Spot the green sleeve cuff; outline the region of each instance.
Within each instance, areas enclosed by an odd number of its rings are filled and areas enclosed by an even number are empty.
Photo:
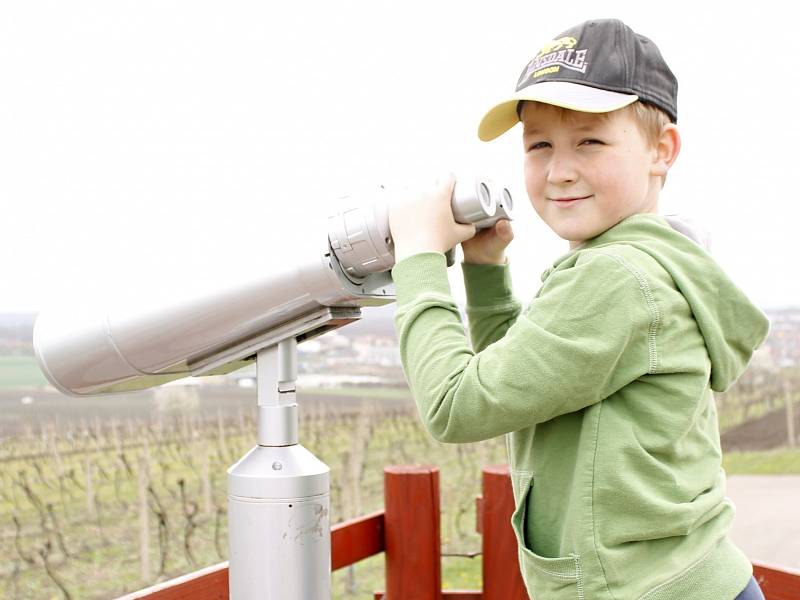
[[[511,276],[509,265],[507,260],[504,265],[495,265],[462,263],[462,267],[467,301],[467,306],[477,307],[482,306],[495,306],[508,303],[514,300]]]
[[[408,303],[421,293],[437,292],[451,296],[451,292],[447,272],[447,267],[445,255],[441,253],[432,251],[418,253],[407,257],[396,263],[392,270],[392,276],[396,289],[397,305],[402,306]]]

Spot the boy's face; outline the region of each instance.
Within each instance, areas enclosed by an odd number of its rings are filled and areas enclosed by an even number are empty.
[[[661,179],[652,172],[657,153],[647,142],[628,110],[623,109],[602,115],[572,111],[560,111],[548,105],[525,102],[520,116],[524,126],[525,174],[526,190],[536,212],[560,237],[569,241],[572,248],[612,227],[629,216],[639,213],[656,212]]]

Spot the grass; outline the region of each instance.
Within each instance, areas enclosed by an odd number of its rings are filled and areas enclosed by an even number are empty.
[[[332,581],[333,600],[355,598],[373,598],[374,591],[385,591],[384,566],[385,557],[382,553],[359,562],[351,567],[354,576],[355,586],[349,593],[346,586],[349,567],[333,572]],[[482,561],[480,555],[474,558],[451,556],[443,556],[441,566],[442,586],[444,590],[482,590]]]
[[[800,448],[794,449],[781,449],[769,451],[751,452],[730,452],[723,455],[723,466],[728,475],[747,474],[776,475],[800,475]]]

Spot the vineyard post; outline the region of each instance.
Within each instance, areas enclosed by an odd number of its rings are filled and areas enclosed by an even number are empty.
[[[793,449],[796,445],[796,441],[794,423],[793,398],[791,386],[788,380],[784,379],[783,390],[786,408],[787,430],[787,436],[788,446]]]
[[[149,556],[149,524],[148,515],[149,511],[147,499],[148,477],[148,465],[146,455],[139,455],[138,482],[139,514],[140,536],[139,535],[140,547],[141,578],[145,582],[149,582],[151,578],[151,574]]]
[[[94,441],[95,451],[100,452],[101,450],[101,436],[103,435],[102,426],[99,416],[95,415],[92,422],[91,427],[93,428],[94,436]]]
[[[201,467],[203,510],[203,514],[207,516],[212,514],[213,510],[212,495],[212,490],[210,472],[210,462],[209,449],[207,444],[201,443],[199,450],[201,455]]]
[[[118,419],[113,419],[111,422],[111,426],[114,444],[117,456],[121,455],[122,451],[122,447],[121,438],[119,430],[120,425]]]
[[[61,455],[58,448],[57,442],[54,436],[51,442],[51,446],[56,465],[56,473],[58,478],[59,492],[63,513],[65,518],[69,518],[67,506],[67,502],[65,500],[64,480],[65,472]]]
[[[151,460],[150,444],[149,439],[149,435],[146,429],[143,432],[143,454],[144,458],[148,465],[150,464]],[[158,451],[158,445],[157,448]]]
[[[228,460],[229,454],[226,441],[223,417],[221,409],[217,409],[217,414],[218,437],[220,452],[222,456],[223,460]]]
[[[86,483],[86,505],[87,513],[91,516],[95,516],[95,503],[93,481],[93,467],[92,460],[88,455],[85,461]]]

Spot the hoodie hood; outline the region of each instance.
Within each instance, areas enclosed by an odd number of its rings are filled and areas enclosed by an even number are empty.
[[[677,215],[663,215],[663,217],[672,228],[691,239],[710,253],[711,251],[711,238],[709,232],[695,223],[690,219]]]
[[[685,220],[679,221],[679,228],[673,228],[665,218],[657,214],[643,213],[631,216],[594,238],[590,239],[561,257],[542,276],[543,281],[557,265],[577,252],[612,244],[630,245],[651,256],[669,273],[678,289],[686,299],[703,336],[711,362],[711,388],[718,392],[725,392],[745,370],[755,350],[762,344],[769,330],[769,320],[731,280],[703,246],[703,235],[689,225],[688,233],[680,232],[688,226]]]

